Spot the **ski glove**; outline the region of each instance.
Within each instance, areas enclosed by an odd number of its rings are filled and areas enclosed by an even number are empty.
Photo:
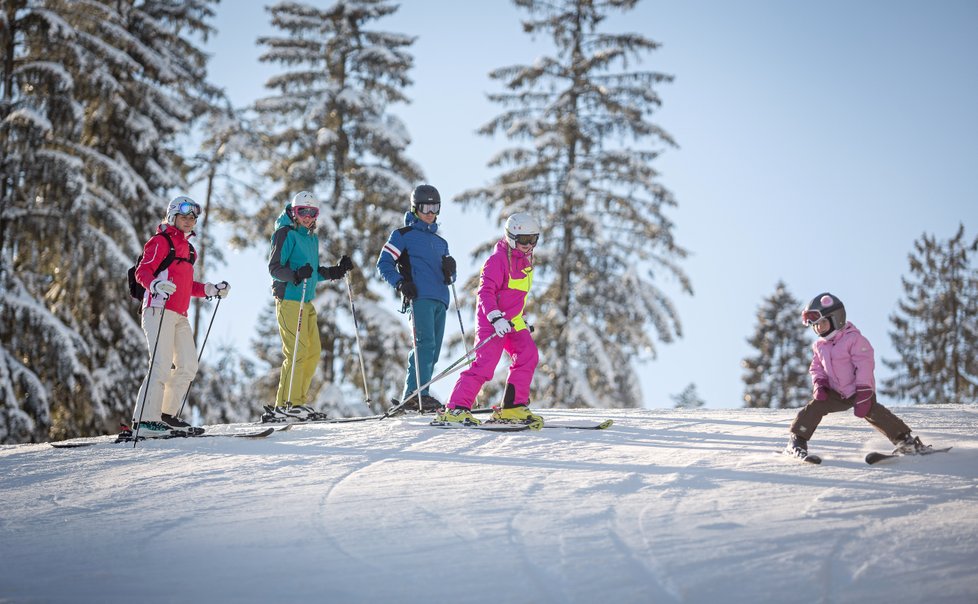
[[[827,382],[823,380],[817,380],[814,382],[813,395],[813,399],[819,401],[823,401],[827,399],[829,390]]]
[[[217,297],[222,298],[226,298],[229,294],[230,285],[225,281],[216,284],[210,283],[205,283],[204,287],[205,295],[209,298]]]
[[[501,337],[513,331],[513,326],[505,317],[501,311],[496,310],[487,315],[487,319],[491,322],[497,336]]]
[[[176,284],[169,280],[157,278],[151,283],[150,290],[154,295],[164,295],[168,297],[174,293],[177,289]]]
[[[295,285],[299,284],[304,280],[308,278],[312,275],[312,269],[311,265],[307,264],[302,266],[295,270],[294,275],[293,281]]]
[[[855,402],[854,409],[854,415],[857,417],[862,418],[866,417],[872,407],[874,392],[870,386],[864,385],[857,385],[854,397]]]
[[[353,266],[352,261],[347,255],[342,256],[338,265],[329,267],[323,266],[319,267],[318,272],[321,277],[326,280],[336,280],[343,279],[348,271],[352,269]]]
[[[412,301],[417,298],[418,294],[417,286],[413,282],[405,280],[401,280],[396,287],[397,292],[401,294],[402,298],[407,301]]]
[[[444,277],[444,283],[448,285],[454,282],[454,276],[456,272],[456,262],[454,258],[449,255],[445,255],[442,259],[442,269]]]

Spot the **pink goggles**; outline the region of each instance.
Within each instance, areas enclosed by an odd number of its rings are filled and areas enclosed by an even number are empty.
[[[315,207],[309,206],[298,206],[293,209],[297,217],[310,218],[314,218],[318,217],[319,209]]]
[[[806,310],[802,312],[802,319],[803,325],[810,326],[814,324],[824,317],[820,310]]]

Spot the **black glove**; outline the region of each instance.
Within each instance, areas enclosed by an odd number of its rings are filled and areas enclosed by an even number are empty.
[[[449,255],[447,255],[442,257],[442,269],[444,277],[444,283],[447,285],[453,283],[453,277],[456,272],[456,260]]]
[[[321,266],[318,270],[319,275],[321,276],[323,280],[336,280],[343,279],[346,271],[342,270],[339,266]]]
[[[312,269],[311,265],[307,264],[302,266],[295,270],[294,275],[294,284],[298,285],[304,280],[308,278],[312,275]]]
[[[343,255],[338,265],[329,267],[321,266],[318,270],[320,276],[325,280],[336,280],[343,279],[348,271],[353,268],[352,260],[348,256]]]
[[[417,286],[411,281],[401,280],[396,287],[396,291],[401,294],[404,300],[411,301],[417,298],[418,294]]]

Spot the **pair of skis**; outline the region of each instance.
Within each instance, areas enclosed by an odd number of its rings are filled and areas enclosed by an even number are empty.
[[[433,427],[447,429],[471,429],[498,432],[518,432],[532,430],[531,426],[526,424],[506,423],[496,423],[490,422],[478,424],[466,424],[451,422],[441,422],[437,420],[433,420],[429,425]],[[613,420],[609,419],[596,424],[586,424],[544,423],[543,428],[548,429],[601,430],[606,429],[613,425]]]
[[[277,431],[283,431],[290,428],[291,424],[279,429],[269,427],[261,430],[246,432],[224,433],[205,433],[193,434],[187,433],[171,434],[155,437],[138,436],[138,442],[152,440],[167,440],[181,438],[197,438],[230,437],[254,439],[259,439],[267,437]],[[86,447],[100,444],[110,444],[132,443],[135,439],[131,430],[124,430],[110,443],[102,441],[87,441],[81,442],[65,441],[48,443],[55,448],[75,448]]]
[[[865,463],[872,465],[880,462],[908,456],[929,455],[935,453],[945,452],[949,451],[954,447],[947,447],[943,448],[933,448],[918,452],[909,454],[893,453],[871,452],[865,456]],[[822,460],[820,456],[812,454],[801,455],[794,451],[785,449],[782,454],[802,462],[814,464],[821,464]]]

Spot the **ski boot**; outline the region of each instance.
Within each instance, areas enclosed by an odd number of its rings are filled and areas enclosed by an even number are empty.
[[[436,416],[435,422],[444,423],[455,423],[465,425],[480,425],[481,421],[474,417],[469,409],[464,407],[456,407],[452,408],[447,408]]]
[[[503,393],[502,404],[499,406],[493,406],[493,413],[487,423],[502,423],[527,425],[532,430],[539,430],[543,428],[544,422],[542,417],[531,412],[529,408],[529,401],[519,404],[515,404],[515,388],[513,384],[507,383]]]
[[[803,460],[808,457],[807,440],[793,433],[789,434],[789,440],[784,452],[785,455],[796,457]]]
[[[261,423],[281,423],[286,421],[286,417],[277,412],[278,407],[271,405],[264,405],[262,408],[262,413],[260,419]]]
[[[182,432],[189,436],[196,436],[204,433],[204,429],[200,427],[195,427],[188,423],[167,413],[163,413],[161,416],[161,422],[171,428],[171,430]]]
[[[899,441],[897,442],[892,454],[897,455],[913,455],[928,451],[933,448],[929,445],[924,445],[918,437],[913,436],[910,431],[898,437]]]
[[[515,406],[501,408],[495,407],[490,419],[487,423],[527,424],[531,430],[539,430],[543,428],[544,420],[541,416],[535,414],[529,409],[528,405],[513,405]]]
[[[327,415],[316,410],[306,405],[288,405],[274,408],[277,413],[285,416],[287,422],[288,420],[300,422],[327,419]]]
[[[427,413],[432,412],[440,412],[444,406],[439,400],[428,394],[422,394],[421,399],[423,411]]]

